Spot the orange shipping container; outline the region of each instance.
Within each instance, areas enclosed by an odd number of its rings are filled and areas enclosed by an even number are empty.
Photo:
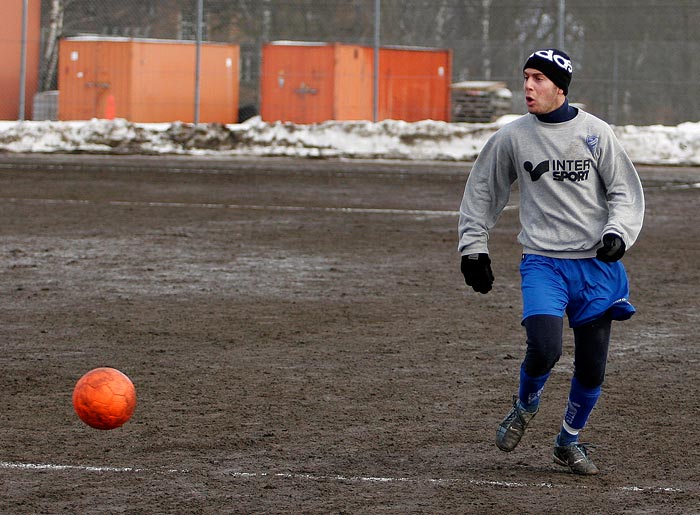
[[[193,122],[195,117],[195,92],[196,46],[193,42],[123,38],[75,37],[61,40],[59,52],[59,102],[58,115],[60,120],[81,120],[95,118],[122,118],[135,122]],[[199,121],[203,123],[236,123],[238,118],[239,86],[239,45],[202,43],[200,58],[200,100]]]
[[[3,7],[0,22],[0,119],[9,120],[19,120],[22,33],[23,9],[24,0],[2,0]],[[30,0],[26,3],[28,7],[27,18],[25,76],[25,119],[31,119],[31,110],[33,99],[38,87],[39,75],[40,31],[40,20],[41,4],[40,0]]]
[[[287,121],[304,124],[321,122],[327,120],[372,120],[373,114],[374,50],[370,47],[340,44],[287,42],[272,42],[263,47],[261,91],[261,117],[267,121]],[[452,52],[448,50],[413,48],[388,47],[380,49],[378,118],[414,121],[429,119],[449,121]]]
[[[451,64],[452,56],[450,50],[387,48],[381,48],[379,56],[379,97],[378,110],[380,119],[397,119],[411,122],[428,119],[443,121],[450,121]]]

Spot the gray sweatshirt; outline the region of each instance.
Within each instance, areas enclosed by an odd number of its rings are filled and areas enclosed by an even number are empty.
[[[503,127],[492,136],[481,151],[469,175],[460,208],[458,248],[461,254],[488,253],[487,241],[491,230],[508,202],[512,184],[519,179],[521,231],[517,237],[525,253],[572,259],[594,257],[603,234],[614,233],[620,236],[628,249],[634,244],[642,227],[644,212],[644,198],[641,182],[635,168],[607,123],[580,109],[578,115],[570,121],[552,124],[540,122],[535,115],[528,114]]]

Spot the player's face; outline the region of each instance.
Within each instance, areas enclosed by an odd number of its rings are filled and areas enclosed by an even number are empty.
[[[538,70],[531,68],[526,68],[523,73],[524,75],[524,91],[525,99],[529,113],[537,115],[542,115],[552,112],[563,104],[565,97],[563,91],[554,84],[548,77]]]

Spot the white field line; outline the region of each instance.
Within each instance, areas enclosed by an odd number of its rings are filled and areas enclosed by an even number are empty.
[[[417,478],[369,476],[321,475],[306,473],[283,473],[223,471],[224,475],[234,478],[247,479],[284,479],[318,481],[325,481],[386,484],[465,484],[483,487],[494,487],[536,489],[592,489],[586,484],[568,485],[545,482],[539,483],[477,479]],[[192,471],[185,469],[151,469],[136,467],[124,467],[68,465],[41,463],[29,463],[0,461],[0,470],[13,470],[68,471],[98,473],[186,474]],[[616,490],[627,492],[650,493],[683,493],[683,489],[671,487],[654,487],[620,486]]]
[[[336,207],[295,206],[273,205],[241,204],[199,203],[161,202],[129,201],[99,201],[72,199],[34,199],[12,198],[1,198],[2,201],[13,203],[51,205],[49,204],[70,205],[96,205],[103,204],[116,206],[137,207],[191,208],[244,210],[301,212],[308,211],[339,213],[390,214],[407,215],[438,216],[459,216],[459,211],[440,210],[400,209],[378,208]],[[504,209],[508,210],[515,209],[517,205],[509,205]]]
[[[182,469],[147,469],[135,467],[88,466],[82,465],[68,465],[41,463],[33,463],[11,462],[0,461],[0,469],[13,470],[37,470],[60,471],[71,471],[107,473],[152,473],[156,472],[167,473],[186,473],[189,471]]]
[[[413,483],[442,484],[468,484],[477,486],[540,489],[590,489],[588,485],[564,485],[545,482],[541,483],[530,483],[510,481],[485,480],[475,479],[452,479],[430,478],[423,479],[415,478],[393,477],[357,476],[280,473],[269,473],[229,472],[229,476],[249,479],[264,478],[299,479],[318,481],[358,482],[379,483]],[[670,487],[650,487],[622,486],[616,488],[617,490],[635,492],[658,493],[682,493],[682,489]]]
[[[700,183],[692,183],[690,184],[681,184],[665,185],[661,187],[661,189],[670,190],[694,189],[700,189]]]
[[[144,469],[140,469],[131,467],[86,466],[70,465],[63,465],[36,463],[25,463],[0,461],[0,469],[34,470],[71,471],[69,470],[92,472],[139,472]]]

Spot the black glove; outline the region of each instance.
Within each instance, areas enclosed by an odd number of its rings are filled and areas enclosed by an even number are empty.
[[[626,249],[626,245],[620,236],[612,233],[607,233],[602,237],[603,246],[597,250],[597,259],[606,262],[615,262],[622,258]]]
[[[463,255],[461,259],[461,271],[464,276],[466,284],[474,289],[474,291],[484,294],[488,293],[492,289],[492,285],[494,281],[494,276],[490,265],[491,261],[488,254],[484,253],[477,254]]]

